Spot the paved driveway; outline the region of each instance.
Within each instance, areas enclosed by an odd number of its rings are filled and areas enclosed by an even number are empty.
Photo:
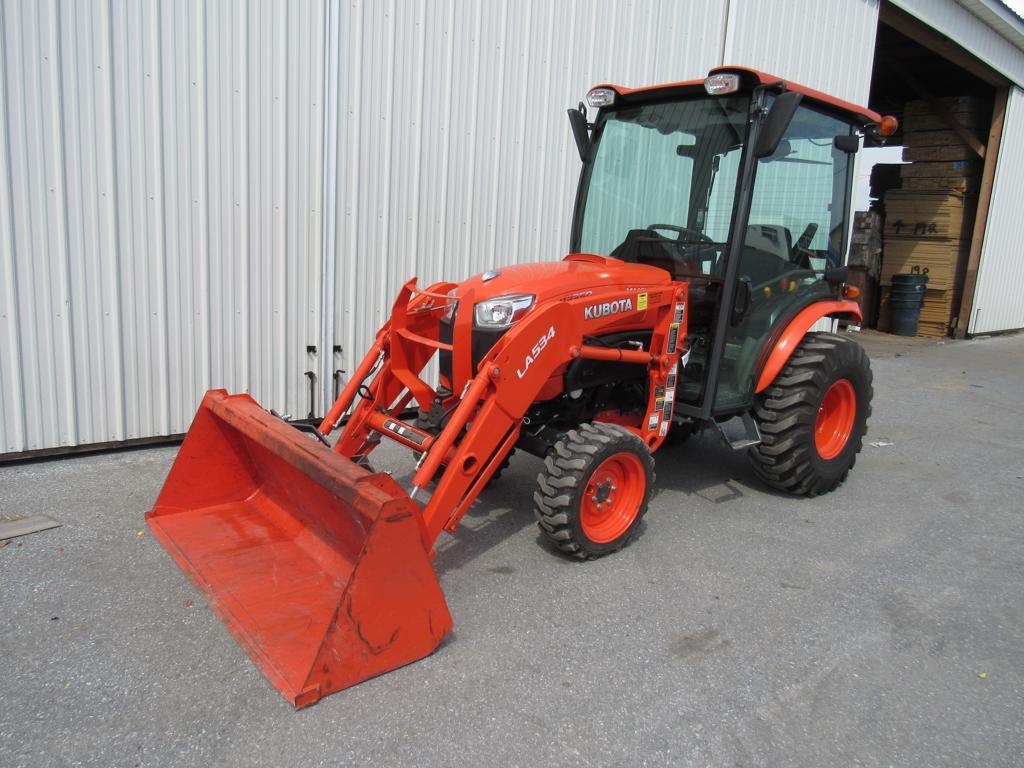
[[[849,481],[836,493],[815,500],[791,499],[765,490],[740,456],[709,435],[658,454],[659,488],[640,538],[616,556],[592,563],[572,563],[549,550],[537,535],[529,506],[538,462],[520,456],[441,548],[436,564],[457,628],[434,656],[294,712],[264,680],[153,537],[136,535],[176,452],[158,448],[0,467],[0,514],[44,512],[58,516],[65,527],[18,539],[0,550],[0,766],[430,765],[1020,766],[1024,756],[1024,336],[939,345],[899,345],[873,340],[876,398],[868,441]],[[391,451],[396,468],[406,455]]]

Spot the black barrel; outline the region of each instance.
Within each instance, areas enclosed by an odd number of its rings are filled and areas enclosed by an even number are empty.
[[[904,336],[916,336],[921,308],[923,304],[928,276],[924,274],[898,274],[893,276],[893,281],[891,295],[891,330],[893,334]]]

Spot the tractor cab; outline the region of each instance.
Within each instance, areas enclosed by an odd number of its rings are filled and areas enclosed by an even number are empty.
[[[849,225],[847,215],[855,154],[862,135],[872,136],[880,117],[867,110],[753,70],[722,67],[701,80],[636,90],[605,85],[589,91],[588,103],[599,110],[592,123],[587,123],[584,106],[569,113],[583,164],[572,230],[571,250],[657,266],[689,285],[688,356],[678,393],[680,413],[704,420],[750,409],[758,373],[775,338],[801,310],[840,292]]]

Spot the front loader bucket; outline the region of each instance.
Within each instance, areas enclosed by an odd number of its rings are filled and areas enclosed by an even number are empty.
[[[418,507],[389,475],[367,471],[264,411],[251,397],[217,390],[207,392],[154,508],[146,516],[154,534],[204,593],[215,611],[273,685],[298,708],[314,703],[323,696],[429,655],[453,625],[429,557]]]

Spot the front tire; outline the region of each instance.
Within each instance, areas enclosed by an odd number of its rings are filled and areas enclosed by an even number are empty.
[[[619,550],[632,538],[647,508],[654,479],[654,462],[648,447],[639,437],[619,425],[599,423],[583,423],[578,429],[570,431],[554,445],[554,450],[545,460],[545,469],[538,476],[539,489],[534,494],[536,519],[541,530],[561,551],[582,559],[593,559]]]
[[[756,474],[770,486],[794,494],[814,496],[832,491],[845,480],[861,449],[871,410],[872,374],[867,356],[859,344],[846,337],[828,333],[808,333],[796,349],[784,368],[768,388],[755,398],[754,411],[763,442],[748,451]]]

